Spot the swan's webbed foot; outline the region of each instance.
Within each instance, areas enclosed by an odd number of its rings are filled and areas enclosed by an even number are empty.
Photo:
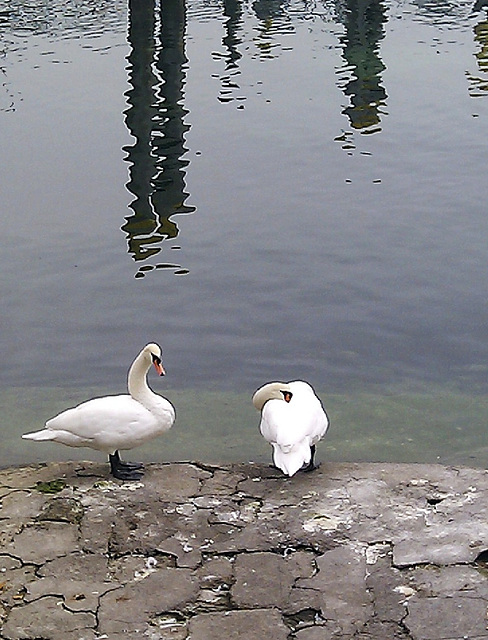
[[[140,470],[144,469],[144,465],[143,463],[135,462],[129,462],[120,460],[119,463],[119,468],[123,468],[129,470]]]
[[[117,470],[112,470],[111,472],[114,477],[121,480],[126,481],[138,481],[143,477],[144,473],[140,471],[130,470],[119,469]]]
[[[116,478],[122,480],[136,481],[141,479],[144,474],[143,470],[144,466],[142,463],[135,463],[125,462],[120,459],[119,451],[115,451],[115,453],[109,455],[109,458],[111,470],[111,474]]]
[[[313,464],[310,463],[303,467],[302,467],[301,471],[305,473],[308,473],[317,469],[320,467],[320,463],[314,464]]]

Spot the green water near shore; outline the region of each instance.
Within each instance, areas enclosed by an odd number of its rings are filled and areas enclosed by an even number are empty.
[[[427,393],[411,392],[335,394],[318,393],[324,402],[331,421],[331,427],[318,448],[318,461],[367,461],[458,464],[479,467],[488,467],[488,396],[429,389]],[[259,415],[252,406],[249,394],[195,390],[168,390],[164,395],[177,407],[177,419],[171,431],[134,451],[126,453],[125,458],[150,462],[195,460],[214,463],[244,461],[267,462],[270,458],[270,448],[258,432]],[[58,388],[18,388],[0,391],[2,446],[0,452],[0,467],[45,461],[74,460],[104,461],[104,454],[86,449],[73,449],[58,444],[28,442],[21,439],[21,434],[42,428],[45,421],[61,411],[87,399],[110,392],[106,390]]]

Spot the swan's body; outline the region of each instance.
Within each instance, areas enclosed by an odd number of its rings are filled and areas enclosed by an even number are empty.
[[[175,409],[168,400],[154,393],[147,385],[146,376],[152,363],[159,375],[164,375],[161,359],[161,350],[157,344],[149,344],[140,353],[134,361],[129,371],[128,378],[129,395],[107,396],[90,400],[66,411],[47,421],[43,430],[23,435],[22,438],[40,441],[55,441],[71,447],[87,447],[104,452],[109,455],[112,475],[121,479],[131,480],[138,479],[143,475],[141,464],[124,463],[120,459],[118,451],[131,449],[138,446],[170,429],[174,422],[175,416]]]
[[[316,444],[325,434],[329,425],[328,417],[319,399],[310,385],[302,380],[286,383],[268,383],[256,391],[253,397],[253,404],[261,413],[260,431],[263,436],[273,447],[273,460],[275,465],[289,476],[293,476],[299,469],[310,470],[314,468],[314,457]]]

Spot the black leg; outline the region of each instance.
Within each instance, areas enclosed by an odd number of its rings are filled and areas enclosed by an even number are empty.
[[[115,450],[115,453],[109,455],[109,459],[112,475],[117,478],[123,480],[139,480],[143,475],[143,464],[139,463],[133,463],[123,462],[120,458],[119,452]]]
[[[144,464],[135,462],[134,463],[121,460],[119,452],[116,450],[113,456],[115,463],[119,469],[144,469]]]
[[[314,460],[316,449],[316,445],[312,445],[311,448],[311,457],[310,461],[307,465],[302,468],[302,471],[306,472],[310,472],[317,468],[318,468],[319,465],[315,465]]]

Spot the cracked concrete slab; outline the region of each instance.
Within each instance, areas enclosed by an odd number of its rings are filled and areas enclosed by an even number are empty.
[[[184,463],[149,465],[141,482],[127,483],[107,479],[105,466],[85,462],[40,465],[0,471],[0,637],[6,640],[117,640],[124,637],[158,640],[206,640],[211,637],[286,640],[458,640],[465,638],[488,639],[488,474],[485,470],[424,465],[374,464],[324,464],[316,472],[287,478],[268,466],[251,464],[218,466]]]
[[[209,638],[224,638],[228,640],[236,640],[244,638],[258,639],[269,638],[276,640],[287,640],[289,630],[282,620],[279,610],[272,608],[265,609],[241,610],[228,611],[221,613],[210,613],[198,614],[190,620],[188,627],[188,638],[195,640],[209,640]]]

